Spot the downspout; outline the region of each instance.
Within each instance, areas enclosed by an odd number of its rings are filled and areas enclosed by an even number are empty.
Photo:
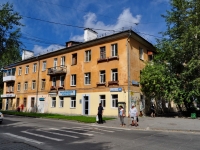
[[[36,114],[38,110],[38,108],[37,103],[38,105],[38,98],[39,84],[39,79],[40,65],[40,60],[38,58],[37,56],[38,62],[38,70],[37,81],[37,85],[36,98]]]
[[[127,47],[127,61],[128,75],[128,108],[127,112],[129,112],[130,106],[130,54],[129,43],[131,34],[131,30],[129,30],[129,35],[128,35],[126,47]]]

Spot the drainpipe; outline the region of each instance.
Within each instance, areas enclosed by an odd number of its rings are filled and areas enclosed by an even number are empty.
[[[129,112],[130,106],[130,52],[129,45],[131,44],[129,44],[131,33],[131,29],[129,32],[129,35],[127,39],[127,45],[126,43],[127,51],[127,61],[128,75],[128,108],[127,112]]]
[[[38,68],[37,81],[37,85],[36,98],[36,114],[38,110],[38,105],[37,107],[38,102],[38,98],[39,84],[39,79],[40,65],[40,60],[38,58],[37,56],[38,62]]]

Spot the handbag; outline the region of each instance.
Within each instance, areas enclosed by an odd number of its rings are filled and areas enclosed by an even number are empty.
[[[96,117],[96,122],[98,122],[99,121],[98,114]]]

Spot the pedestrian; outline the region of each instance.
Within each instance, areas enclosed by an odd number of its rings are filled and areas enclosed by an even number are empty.
[[[98,115],[99,122],[97,123],[102,124],[103,124],[103,118],[102,120],[103,110],[104,110],[101,103],[99,103],[98,111],[97,115]]]
[[[138,117],[138,112],[136,106],[135,108],[135,104],[132,104],[132,108],[131,106],[129,113],[129,117],[131,118],[132,123],[131,124],[132,126],[136,126],[137,128],[138,124],[138,121],[137,123]]]
[[[121,126],[125,126],[124,120],[125,114],[124,110],[122,106],[120,106],[119,109],[119,116],[120,118]]]
[[[155,117],[155,107],[153,103],[151,106],[151,117]]]

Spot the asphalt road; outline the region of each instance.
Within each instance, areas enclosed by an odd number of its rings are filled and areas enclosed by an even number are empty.
[[[187,132],[183,133],[177,132],[163,132],[147,131],[135,130],[135,126],[133,129],[123,128],[116,124],[116,127],[106,127],[106,124],[102,125],[92,124],[88,124],[58,120],[42,119],[24,117],[12,116],[5,116],[4,122],[0,126],[0,150],[105,150],[134,150],[132,149],[144,150],[196,150],[200,149],[200,133],[191,133]]]

